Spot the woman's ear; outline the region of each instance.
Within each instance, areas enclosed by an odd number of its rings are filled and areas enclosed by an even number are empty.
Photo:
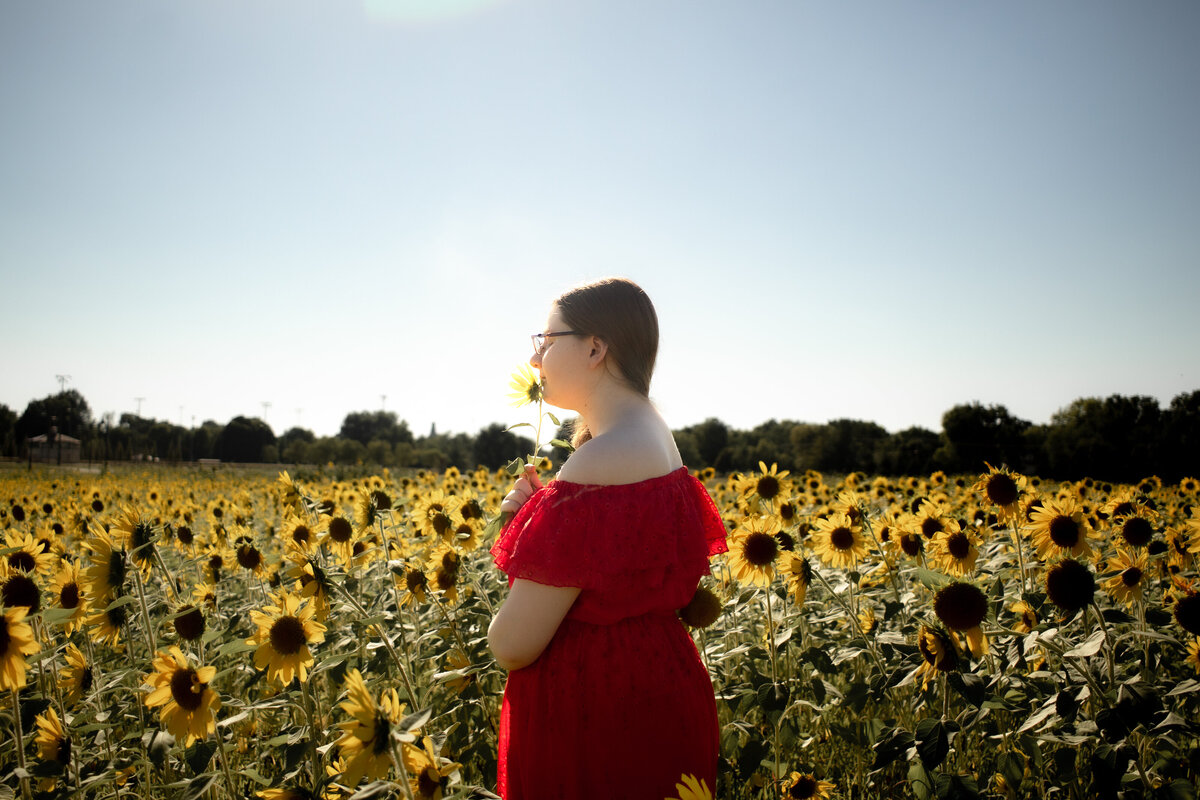
[[[607,343],[598,337],[592,336],[589,341],[589,364],[592,366],[599,366],[604,360],[607,353]]]

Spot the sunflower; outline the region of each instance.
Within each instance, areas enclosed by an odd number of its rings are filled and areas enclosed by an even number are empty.
[[[23,607],[9,607],[0,612],[0,691],[11,689],[19,689],[25,686],[27,665],[24,657],[38,653],[41,649],[34,637],[32,627],[24,621],[28,610]]]
[[[33,573],[27,573],[13,568],[5,561],[0,561],[0,605],[7,607],[25,607],[29,614],[35,614],[41,609],[41,590]]]
[[[1073,498],[1046,499],[1042,506],[1032,512],[1031,537],[1041,560],[1046,561],[1067,556],[1078,558],[1092,556],[1092,550],[1088,542],[1090,529],[1082,511]]]
[[[412,513],[412,523],[419,535],[432,534],[448,541],[462,518],[460,510],[462,503],[461,498],[446,493],[440,489],[435,489],[419,499]]]
[[[178,647],[172,645],[167,653],[159,652],[153,662],[153,672],[145,677],[145,683],[155,688],[144,699],[146,707],[163,706],[158,715],[170,734],[187,747],[194,741],[214,732],[216,727],[214,712],[220,705],[220,700],[210,685],[216,674],[216,668],[212,666],[193,668]]]
[[[152,521],[134,509],[123,505],[112,528],[125,534],[126,544],[131,560],[148,575],[152,567],[156,543],[159,536],[159,531]]]
[[[675,789],[679,798],[666,798],[666,800],[713,800],[713,795],[705,780],[699,779],[690,774],[681,774],[681,782],[676,784]]]
[[[931,540],[940,533],[957,531],[960,527],[957,521],[952,517],[948,508],[943,502],[929,500],[914,508],[912,515],[907,521],[907,525],[910,529],[920,533],[925,540]]]
[[[950,575],[961,577],[973,572],[979,554],[978,542],[973,533],[955,527],[936,534],[931,546],[932,563]]]
[[[1028,633],[1033,631],[1037,626],[1039,622],[1036,611],[1025,600],[1019,600],[1011,606],[1011,611],[1019,618],[1013,623],[1012,628],[1017,631],[1023,633]]]
[[[792,772],[783,788],[783,797],[796,800],[810,800],[816,798],[829,798],[829,792],[836,788],[835,784],[817,779],[812,774],[802,774],[798,772]]]
[[[508,395],[514,407],[521,407],[533,403],[541,403],[544,397],[544,384],[534,373],[528,364],[523,364],[511,375],[510,386],[514,391]]]
[[[987,637],[983,634],[981,626],[987,614],[988,604],[986,595],[975,584],[959,581],[955,581],[938,590],[934,598],[934,612],[942,623],[952,631],[962,632],[966,635],[970,651],[977,659],[987,650]]]
[[[441,800],[445,791],[460,765],[442,757],[438,754],[430,737],[422,737],[420,748],[406,743],[402,744],[402,756],[405,768],[409,776],[410,787],[416,800]]]
[[[317,796],[311,790],[297,786],[280,788],[273,788],[257,791],[256,795],[264,800],[318,800]]]
[[[278,477],[280,499],[284,506],[297,513],[304,513],[304,498],[303,493],[287,471],[282,471]]]
[[[117,549],[115,541],[105,531],[99,531],[83,543],[92,555],[92,565],[84,572],[89,589],[88,596],[98,602],[110,602],[120,594],[125,582],[127,570],[126,552],[124,548]]]
[[[78,562],[64,562],[52,581],[50,594],[54,607],[72,611],[70,616],[60,622],[68,635],[82,626],[89,607],[88,599],[82,580],[80,568]]]
[[[1173,615],[1177,623],[1186,631],[1196,636],[1200,636],[1200,593],[1188,586],[1182,596],[1177,599],[1174,604]]]
[[[956,639],[945,630],[939,627],[931,627],[923,624],[919,631],[917,642],[918,651],[922,657],[922,662],[915,674],[922,677],[922,690],[927,689],[930,681],[940,672],[951,672],[957,669],[960,656],[960,647]]]
[[[854,525],[848,515],[842,512],[835,512],[817,521],[812,539],[813,550],[822,561],[831,566],[838,567],[852,567],[860,560],[866,557],[869,551],[860,527]]]
[[[807,590],[812,581],[814,574],[811,564],[806,557],[792,553],[788,553],[781,558],[780,571],[784,578],[788,588],[792,593],[796,604],[801,606],[805,602]]]
[[[294,514],[289,510],[280,528],[280,536],[287,547],[297,546],[308,552],[315,552],[320,534],[324,532],[324,526],[328,517],[319,517],[317,523],[311,523],[307,520]]]
[[[1012,472],[1004,465],[998,469],[985,462],[989,471],[981,476],[971,490],[982,495],[992,507],[1000,520],[1010,522],[1020,518],[1022,494],[1026,491],[1026,479],[1022,475]]]
[[[71,753],[71,740],[65,730],[55,710],[51,707],[44,712],[36,716],[37,733],[35,739],[39,753],[39,758],[45,761],[52,761],[64,766],[69,764]]]
[[[324,642],[326,626],[314,620],[314,605],[304,604],[297,595],[283,591],[276,594],[276,605],[266,606],[263,611],[251,610],[251,619],[259,627],[254,636],[245,641],[249,645],[256,645],[255,662],[256,669],[266,669],[268,680],[277,680],[287,686],[295,676],[302,683],[307,680],[307,666],[314,661],[308,645]]]
[[[189,604],[178,609],[171,619],[174,630],[179,637],[186,641],[194,641],[203,636],[206,628],[206,620],[201,606]]]
[[[87,619],[85,623],[89,626],[94,641],[107,644],[114,648],[119,648],[122,631],[127,621],[129,605],[125,604],[113,606],[110,602],[108,607],[98,611]]]
[[[1186,662],[1190,664],[1195,671],[1200,675],[1200,637],[1193,637],[1187,646]]]
[[[326,533],[324,543],[343,565],[350,566],[354,557],[354,547],[356,536],[353,523],[345,516],[338,514],[329,515],[323,520]]]
[[[719,598],[711,591],[703,587],[697,587],[692,598],[686,606],[679,610],[679,615],[682,621],[691,628],[705,628],[713,624],[719,617],[722,612],[722,604]]]
[[[411,604],[423,603],[427,602],[428,577],[420,566],[404,566],[404,583],[405,593],[401,601],[401,606],[405,607]]]
[[[1104,588],[1116,600],[1127,606],[1132,606],[1141,599],[1147,564],[1147,556],[1144,551],[1135,556],[1118,548],[1117,555],[1108,562],[1108,572],[1116,573],[1104,582]]]
[[[29,533],[24,533],[17,530],[11,530],[5,536],[5,549],[11,550],[3,557],[9,567],[15,570],[29,574],[49,575],[57,558],[56,554],[45,548]]]
[[[1045,581],[1047,595],[1054,604],[1064,611],[1073,613],[1085,607],[1092,602],[1096,588],[1094,575],[1083,563],[1071,558],[1065,558],[1047,570]]]
[[[771,508],[775,508],[791,494],[792,490],[791,482],[787,478],[789,471],[778,472],[777,464],[773,463],[769,470],[764,461],[759,461],[760,473],[746,476],[738,482],[739,492],[745,497],[756,496]]]
[[[364,776],[374,779],[385,779],[393,763],[391,745],[392,727],[400,722],[405,706],[399,702],[395,689],[385,689],[381,694],[379,703],[375,703],[358,669],[352,669],[346,674],[347,699],[339,705],[352,719],[338,724],[342,734],[337,743],[339,754],[347,760],[342,779],[351,787],[356,786]]]
[[[1135,513],[1121,517],[1116,518],[1115,522],[1119,524],[1117,530],[1124,544],[1130,547],[1143,548],[1149,544],[1155,534],[1155,528],[1153,523],[1152,512],[1148,509],[1139,509]]]
[[[756,515],[744,519],[740,527],[730,539],[728,562],[730,569],[737,581],[768,587],[775,575],[776,561],[780,551],[779,544],[775,536],[781,526],[777,517]]]
[[[67,648],[66,655],[67,666],[59,673],[59,688],[67,692],[67,701],[69,705],[75,705],[91,690],[94,679],[94,674],[84,655],[74,644],[70,643]]]
[[[283,571],[287,577],[299,583],[298,594],[303,598],[311,598],[314,604],[314,618],[320,622],[324,622],[328,615],[330,608],[331,582],[326,572],[314,555],[298,545],[293,545],[288,559],[295,564]]]

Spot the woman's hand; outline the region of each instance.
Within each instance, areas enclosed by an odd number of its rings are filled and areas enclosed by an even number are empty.
[[[501,513],[515,514],[534,493],[544,487],[533,464],[526,464],[523,476],[517,480],[513,488],[505,497],[500,506]]]

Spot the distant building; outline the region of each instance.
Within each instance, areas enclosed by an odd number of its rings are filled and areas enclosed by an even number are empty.
[[[29,449],[31,461],[43,463],[76,463],[80,461],[81,453],[81,440],[59,433],[53,426],[48,433],[28,438],[26,442]]]

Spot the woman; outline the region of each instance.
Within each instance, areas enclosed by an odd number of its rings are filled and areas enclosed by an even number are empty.
[[[566,292],[554,303],[529,363],[540,371],[547,403],[577,412],[575,449],[555,480],[543,487],[531,467],[502,503],[501,510],[514,514],[490,552],[511,583],[509,595],[489,628],[489,643],[499,665],[510,670],[502,706],[497,790],[508,800],[611,798],[663,800],[685,773],[697,776],[714,788],[719,744],[712,682],[676,612],[690,600],[711,556],[726,550],[724,525],[706,489],[684,468],[669,428],[647,398],[658,345],[658,323],[651,301],[634,282],[612,278]]]

